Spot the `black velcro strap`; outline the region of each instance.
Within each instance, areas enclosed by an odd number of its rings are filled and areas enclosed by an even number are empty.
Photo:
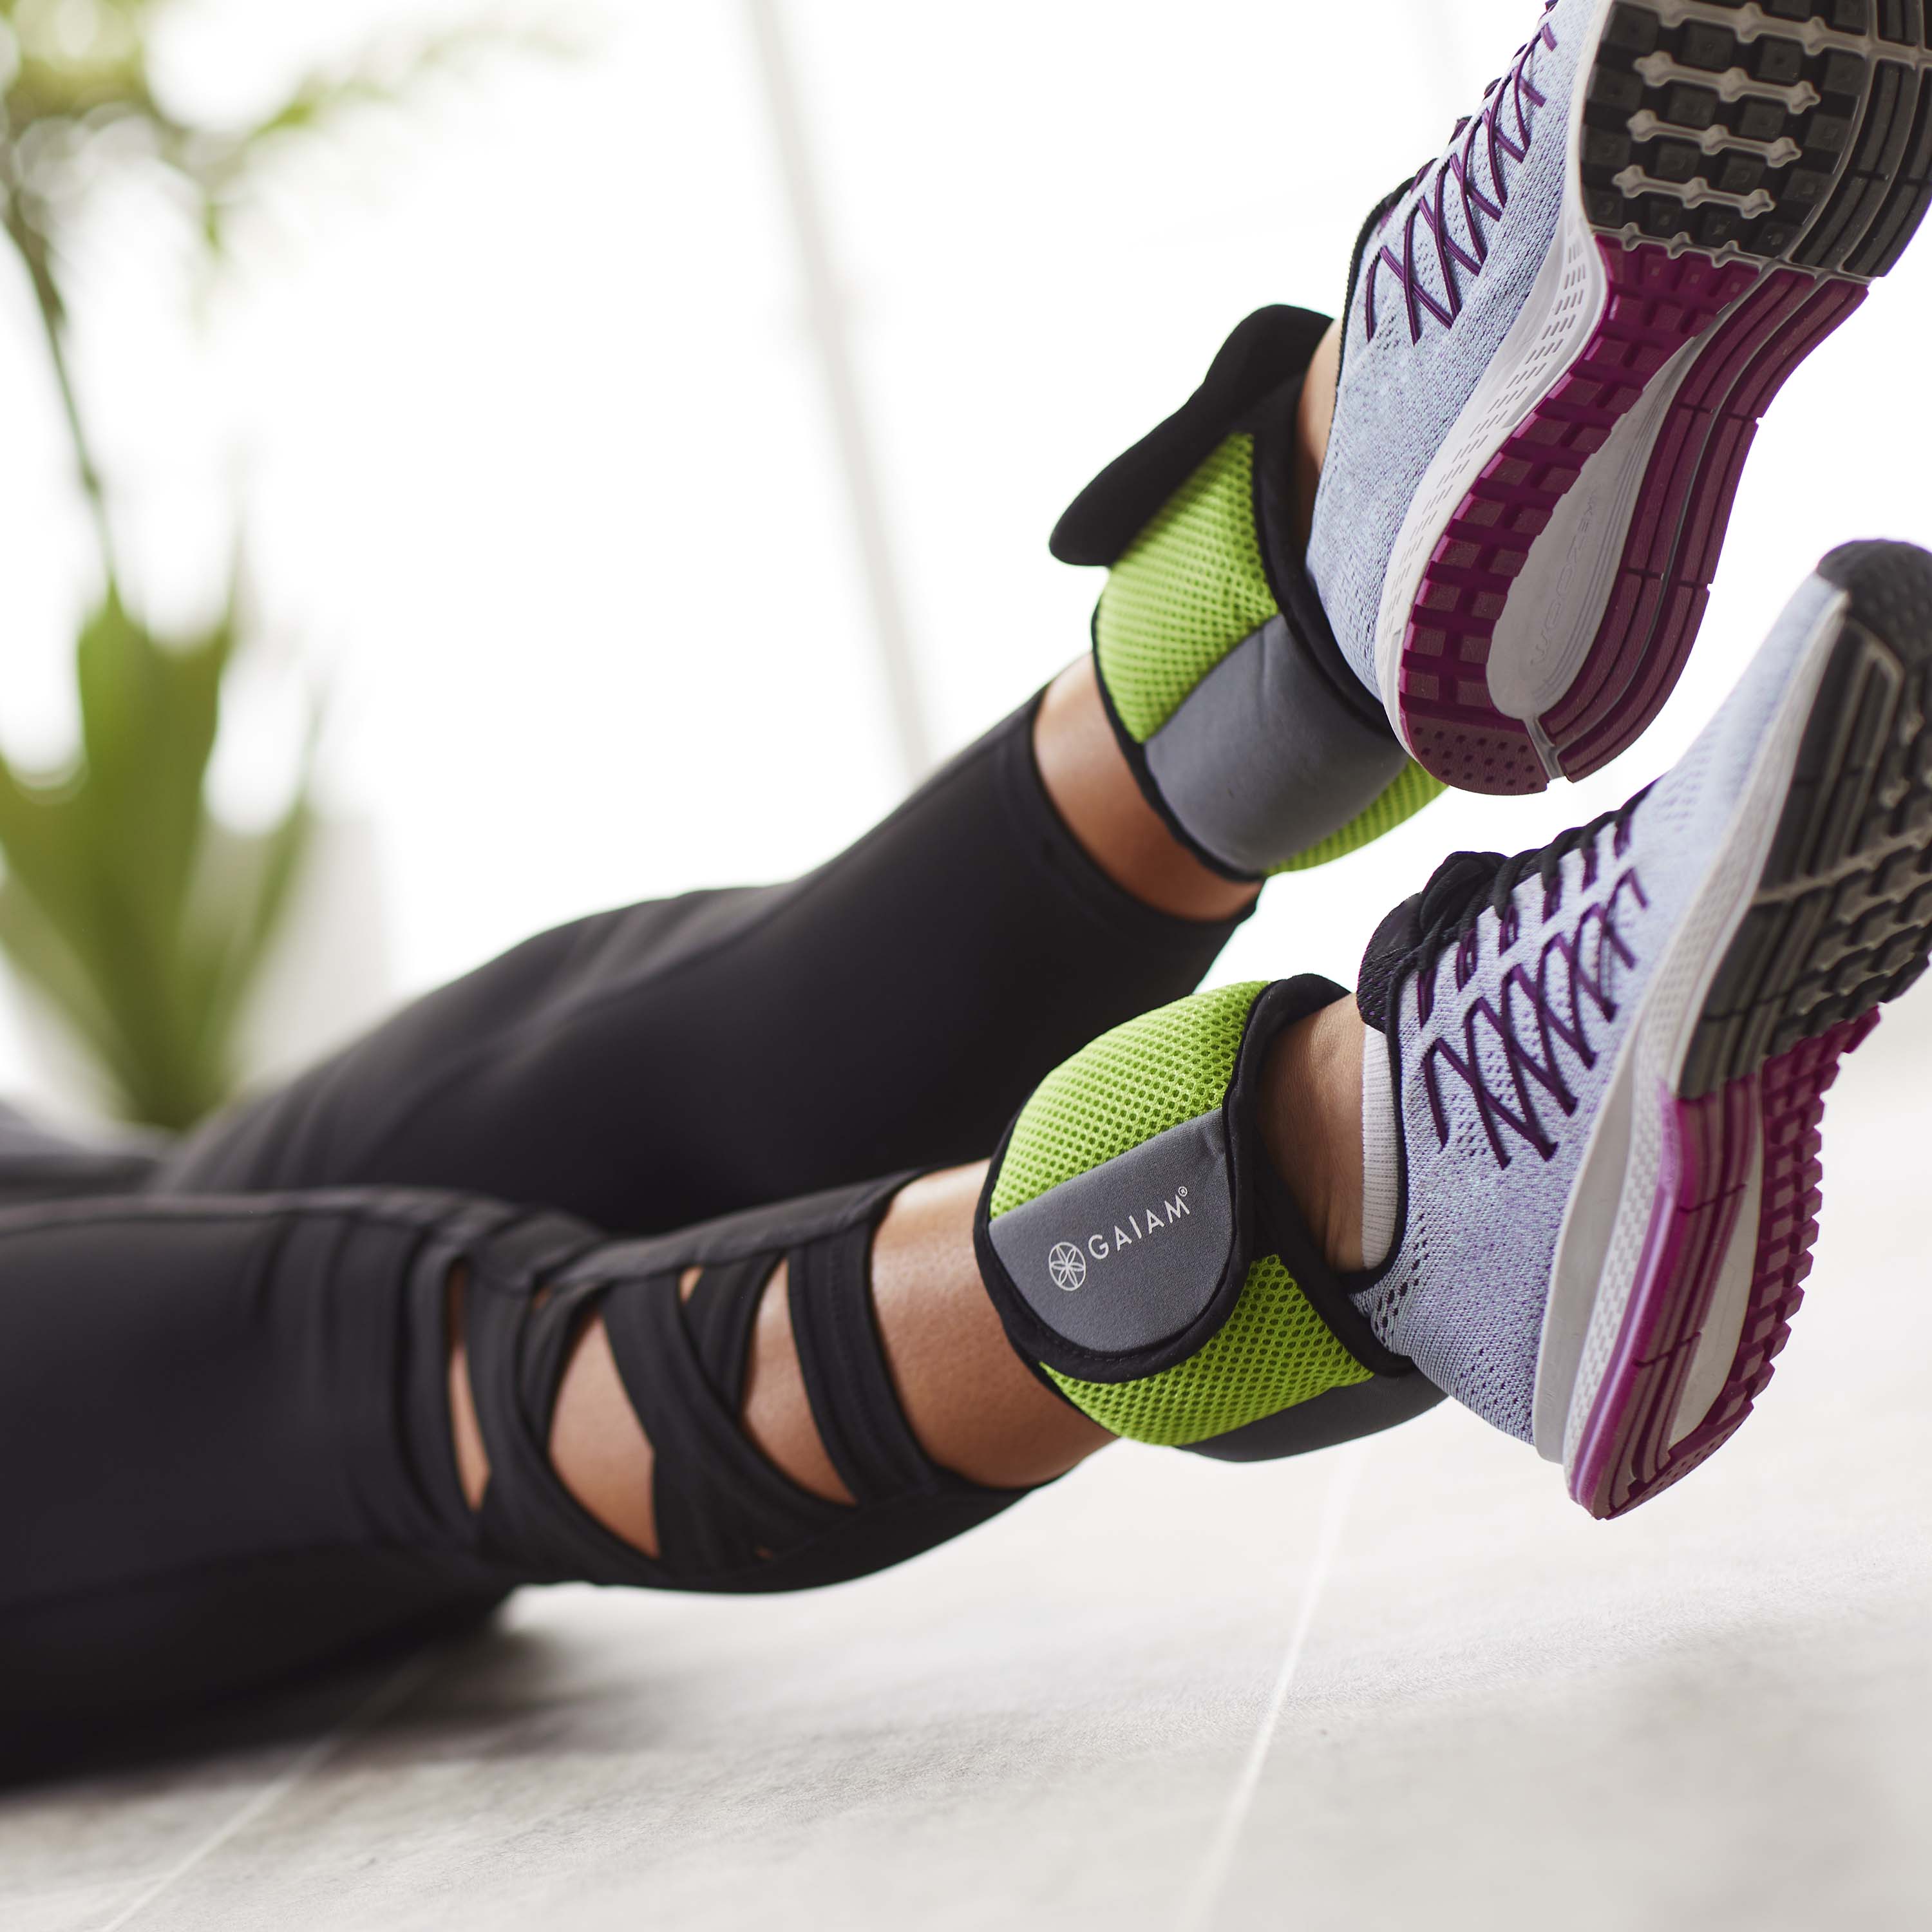
[[[735,1366],[716,1359],[726,1373],[715,1379],[693,1335],[676,1273],[622,1285],[605,1298],[603,1316],[620,1378],[653,1450],[653,1502],[661,1561],[687,1574],[721,1575],[742,1570],[824,1531],[847,1514],[843,1506],[810,1495],[776,1468],[742,1433],[738,1406],[743,1375],[742,1353]],[[742,1304],[712,1329],[714,1335],[741,1327],[747,1341],[762,1288],[780,1258],[773,1253],[735,1264],[724,1296],[705,1298]]]
[[[1216,354],[1202,384],[1184,405],[1099,473],[1063,514],[1050,538],[1051,554],[1065,563],[1087,566],[1113,565],[1178,488],[1269,393],[1304,373],[1330,323],[1330,317],[1276,304],[1256,311],[1238,326]]]
[[[530,1581],[574,1580],[647,1584],[662,1581],[658,1565],[604,1528],[575,1499],[550,1466],[548,1442],[556,1397],[572,1337],[596,1287],[589,1282],[550,1293],[530,1256],[553,1252],[543,1244],[482,1241],[465,1248],[470,1273],[465,1306],[464,1333],[471,1395],[490,1472],[478,1525],[483,1554],[513,1566]]]
[[[764,1253],[706,1267],[684,1306],[684,1320],[706,1377],[727,1408],[735,1413],[741,1408],[749,1348],[763,1290],[776,1265],[776,1256]]]
[[[937,1493],[957,1483],[926,1457],[904,1419],[883,1353],[870,1292],[869,1265],[873,1228],[868,1222],[793,1250],[788,1256],[789,1303],[794,1341],[811,1409],[826,1454],[856,1502],[863,1504],[910,1495]]]
[[[853,1578],[919,1552],[1000,1512],[1023,1492],[983,1489],[929,1462],[900,1413],[872,1314],[868,1271],[872,1230],[904,1176],[641,1242],[608,1244],[572,1259],[582,1230],[559,1221],[547,1234],[502,1224],[493,1216],[448,1249],[472,1268],[465,1325],[472,1389],[491,1473],[478,1525],[478,1552],[531,1582],[580,1578],[592,1582],[737,1593],[816,1587]],[[584,1323],[601,1313],[622,1387],[652,1448],[652,1496],[660,1556],[649,1557],[608,1531],[578,1502],[550,1466],[548,1444],[559,1386]],[[795,1344],[815,1424],[856,1504],[823,1499],[794,1484],[743,1435],[740,1415],[748,1352],[764,1288],[782,1258],[787,1262]],[[687,1298],[679,1285],[692,1264],[704,1270]]]
[[[602,1237],[589,1225],[565,1214],[543,1211],[520,1216],[490,1234],[486,1252],[478,1261],[494,1279],[507,1284],[513,1280],[528,1288],[562,1271],[569,1263],[596,1246]]]
[[[1444,1400],[1444,1393],[1417,1371],[1396,1378],[1373,1375],[1369,1379],[1329,1389],[1320,1395],[1220,1435],[1180,1446],[1188,1454],[1235,1463],[1271,1460],[1306,1454],[1376,1434],[1414,1418]]]

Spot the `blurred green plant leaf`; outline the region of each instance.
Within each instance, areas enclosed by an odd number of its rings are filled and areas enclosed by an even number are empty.
[[[229,222],[265,158],[292,141],[320,136],[356,110],[403,106],[429,80],[481,52],[510,46],[562,52],[571,44],[558,31],[480,19],[424,40],[374,46],[340,68],[306,76],[250,124],[230,128],[186,118],[152,85],[152,34],[176,0],[0,0],[0,225],[24,266],[98,541],[104,590],[76,644],[82,742],[71,771],[22,775],[0,757],[0,949],[89,1052],[125,1113],[136,1120],[178,1129],[219,1105],[234,1088],[236,1030],[298,880],[311,834],[312,728],[285,814],[264,832],[244,834],[219,822],[206,806],[205,782],[220,728],[223,681],[242,643],[232,589],[221,619],[201,636],[164,642],[130,614],[121,594],[107,497],[66,358],[68,242],[94,189],[118,176],[158,168],[172,180],[208,261],[220,258]]]
[[[234,647],[231,618],[180,645],[160,643],[110,596],[86,622],[76,650],[82,744],[74,770],[27,778],[0,759],[0,843],[9,867],[0,895],[0,946],[92,1051],[130,1117],[162,1126],[182,1128],[220,1103],[233,1088],[235,1028],[295,880],[311,825],[306,757],[290,806],[266,832],[244,835],[214,819],[204,800],[206,774],[218,732],[222,678]]]

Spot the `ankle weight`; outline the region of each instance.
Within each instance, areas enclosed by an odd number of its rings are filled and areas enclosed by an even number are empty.
[[[1260,1144],[1255,1097],[1268,1048],[1286,1026],[1346,995],[1330,982],[1312,976],[1268,985],[1255,982],[1196,994],[1105,1034],[1043,1082],[1017,1116],[991,1167],[975,1227],[981,1268],[1013,1345],[1074,1405],[1118,1434],[1173,1446],[1200,1446],[1358,1384],[1409,1378],[1412,1366],[1381,1348],[1316,1249]],[[1347,1434],[1384,1406],[1348,1404]]]
[[[1096,476],[1062,517],[1051,546],[1061,561],[1110,567],[1093,621],[1096,668],[1117,738],[1144,794],[1180,840],[1214,869],[1240,879],[1312,866],[1357,849],[1406,818],[1442,788],[1411,763],[1340,651],[1295,544],[1294,422],[1304,376],[1329,318],[1278,305],[1256,312],[1234,331],[1190,400]]]

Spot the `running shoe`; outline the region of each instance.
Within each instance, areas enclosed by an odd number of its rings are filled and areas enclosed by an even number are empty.
[[[1784,380],[1897,261],[1932,200],[1932,12],[1919,0],[1550,0],[1533,35],[1441,156],[1371,214],[1352,270],[1337,409],[1307,560],[1342,647],[1420,765],[1450,784],[1490,793],[1525,793],[1600,767],[1642,732],[1675,686],[1701,620],[1741,470],[1760,417]]]
[[[1564,1466],[1570,1494],[1595,1516],[1620,1516],[1694,1469],[1738,1429],[1768,1381],[1808,1272],[1819,1203],[1822,1104],[1839,1059],[1871,1032],[1878,1008],[1920,976],[1932,944],[1932,735],[1927,722],[1932,646],[1932,555],[1903,544],[1869,543],[1834,551],[1799,590],[1731,696],[1678,765],[1620,810],[1519,856],[1460,854],[1382,926],[1366,956],[1358,994],[1364,1018],[1386,1036],[1401,1140],[1403,1202],[1395,1253],[1376,1277],[1352,1290],[1379,1340],[1470,1407]]]

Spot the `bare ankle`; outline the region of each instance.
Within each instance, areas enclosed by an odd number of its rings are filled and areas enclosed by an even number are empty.
[[[1329,1263],[1340,1272],[1353,1272],[1364,1266],[1361,1070],[1364,1027],[1352,1000],[1344,998],[1288,1028],[1272,1047],[1262,1082],[1260,1122],[1264,1147]]]
[[[986,1170],[982,1164],[924,1176],[900,1191],[880,1226],[872,1249],[872,1296],[884,1354],[904,1413],[920,1445],[934,1461],[972,1481],[997,1489],[1030,1486],[1058,1476],[1114,1438],[1108,1430],[1042,1385],[1013,1349],[983,1285],[973,1244],[972,1221]]]
[[[1083,657],[1049,686],[1034,723],[1034,749],[1042,784],[1060,818],[1088,855],[1110,880],[1152,909],[1182,918],[1210,921],[1228,918],[1244,909],[1256,897],[1259,886],[1230,880],[1202,864],[1180,843],[1142,794],[1116,739],[1105,709],[1092,659]]]

